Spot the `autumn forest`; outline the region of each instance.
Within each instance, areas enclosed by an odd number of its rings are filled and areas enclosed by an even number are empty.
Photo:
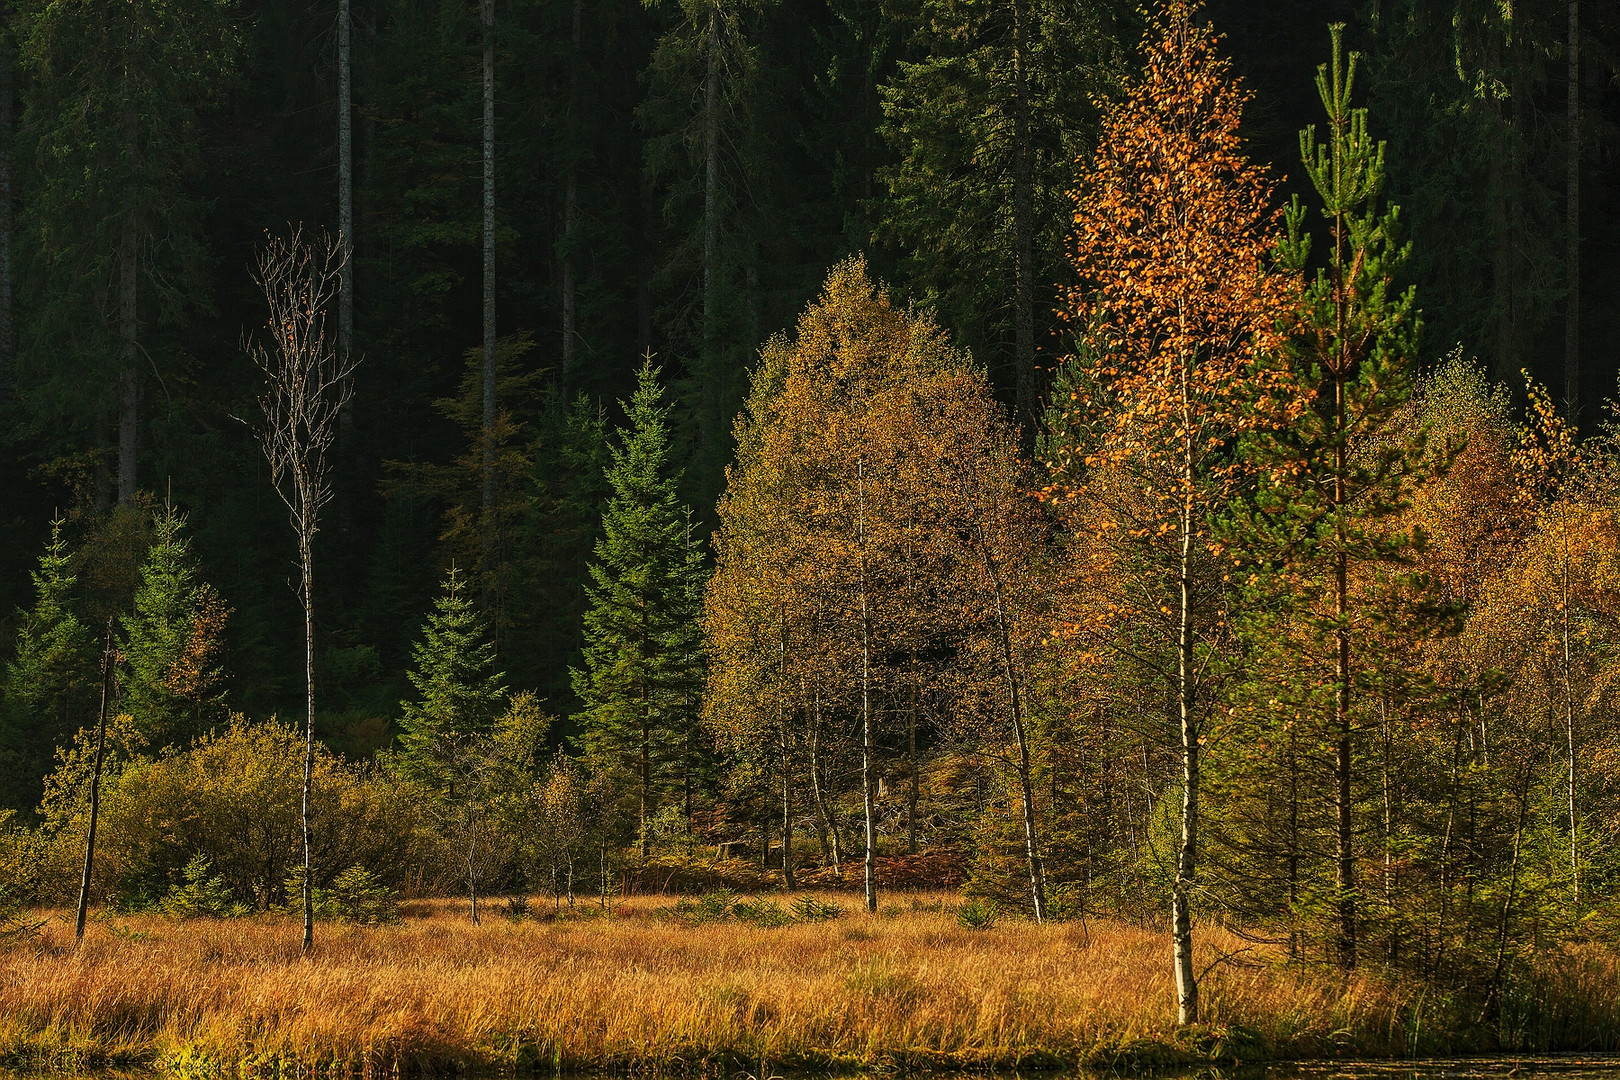
[[[1290,1055],[1614,1048],[1620,1012],[1620,200],[1620,19],[1602,3],[1009,0],[478,0],[0,0],[0,663],[0,972],[0,1063],[457,1068],[722,1061],[958,1067],[1041,1061],[1132,1067]],[[345,1013],[344,972],[405,995],[412,954],[436,971],[419,1004]],[[224,972],[185,982],[225,955],[271,964],[296,1008],[251,1003]],[[457,981],[478,965],[514,964],[501,1007]],[[730,965],[724,986],[679,965],[695,944]],[[135,1005],[111,973],[144,963],[151,979]]]

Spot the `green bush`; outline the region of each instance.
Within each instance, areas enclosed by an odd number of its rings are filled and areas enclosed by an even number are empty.
[[[957,922],[962,928],[972,930],[988,930],[996,925],[1000,914],[998,906],[991,902],[975,899],[962,904],[957,910]]]
[[[818,922],[842,917],[843,909],[838,905],[821,901],[811,895],[802,895],[793,902],[792,908],[794,916],[799,920],[805,922]]]
[[[760,928],[774,928],[792,924],[794,920],[792,915],[781,907],[777,901],[769,899],[738,900],[733,906],[732,913],[741,923]]]
[[[211,917],[221,918],[245,915],[251,910],[247,904],[234,901],[222,877],[216,875],[210,876],[211,864],[206,855],[196,854],[188,861],[183,872],[183,881],[174,885],[157,907],[165,914],[177,918]]]
[[[370,925],[396,922],[399,917],[397,895],[374,874],[359,864],[353,864],[337,875],[330,887],[315,886],[311,897],[314,916],[319,919]],[[297,867],[287,877],[284,888],[288,899],[284,910],[291,914],[302,914],[302,867]]]
[[[96,893],[130,909],[142,895],[162,899],[193,858],[203,855],[232,897],[264,911],[281,907],[294,899],[284,889],[289,876],[302,862],[303,733],[276,720],[257,724],[238,717],[229,728],[154,759],[135,754],[104,776],[96,871]],[[430,847],[417,791],[363,767],[347,764],[317,744],[311,798],[317,829],[313,857],[315,884],[331,890],[345,869],[359,863],[396,888],[410,868],[425,863]],[[76,895],[88,809],[81,769],[70,775],[65,766],[49,785],[41,835],[45,852],[39,893],[43,898],[67,901]]]

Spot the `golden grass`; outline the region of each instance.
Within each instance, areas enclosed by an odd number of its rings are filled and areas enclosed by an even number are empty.
[[[631,899],[613,919],[511,922],[493,913],[478,927],[452,902],[411,905],[402,924],[377,929],[319,924],[313,957],[300,957],[297,924],[283,916],[224,921],[132,917],[92,923],[82,948],[72,952],[70,919],[53,917],[42,943],[0,951],[0,1062],[147,1061],[185,1071],[192,1066],[250,1071],[288,1064],[366,1072],[396,1065],[419,1069],[529,1065],[570,1068],[616,1065],[694,1066],[723,1063],[975,1067],[1099,1060],[1139,1040],[1170,1040],[1175,1034],[1167,938],[1118,924],[1036,926],[1012,921],[981,931],[961,930],[948,910],[869,916],[844,896],[845,917],[825,923],[758,930],[731,922],[690,927],[652,916],[668,899]],[[1254,966],[1216,965],[1205,981],[1204,1000],[1215,1038],[1224,1024],[1256,1029],[1282,1054],[1322,1052],[1348,1040],[1364,1053],[1398,1049],[1408,994],[1377,979],[1283,966],[1264,956]],[[1200,967],[1244,943],[1218,931],[1205,931]]]

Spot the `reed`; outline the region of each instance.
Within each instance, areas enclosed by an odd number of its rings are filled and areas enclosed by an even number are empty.
[[[180,921],[144,916],[95,921],[78,951],[71,950],[72,923],[53,916],[41,939],[0,952],[0,1060],[18,1064],[148,1063],[176,1070],[266,1071],[285,1067],[364,1074],[395,1067],[422,1072],[467,1068],[716,1067],[727,1064],[940,1068],[1083,1063],[1155,1064],[1177,1054],[1253,1057],[1263,1041],[1279,1056],[1401,1052],[1408,1038],[1415,993],[1377,978],[1288,965],[1216,929],[1201,934],[1208,1027],[1191,1034],[1175,1032],[1167,941],[1162,934],[1113,923],[1034,925],[1017,921],[969,931],[940,903],[878,916],[850,910],[841,919],[766,929],[728,922],[690,926],[657,915],[670,901],[640,897],[620,905],[613,917],[512,921],[493,914],[475,927],[451,901],[409,905],[401,924],[379,927],[320,925],[313,955],[302,957],[296,922],[282,917]]]

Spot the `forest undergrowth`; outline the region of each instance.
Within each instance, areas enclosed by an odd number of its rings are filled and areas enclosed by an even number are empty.
[[[731,1068],[857,1067],[904,1071],[1089,1065],[1136,1071],[1213,1061],[1457,1053],[1501,1049],[1602,1049],[1620,1030],[1620,958],[1609,951],[1572,949],[1516,981],[1494,1024],[1461,1015],[1414,983],[1287,960],[1281,951],[1214,928],[1200,938],[1198,964],[1206,974],[1207,1024],[1177,1030],[1165,932],[1109,920],[1052,924],[1001,919],[970,929],[953,895],[913,894],[870,915],[836,894],[818,895],[820,918],[771,925],[758,910],[795,910],[793,899],[756,901],[738,917],[653,896],[554,911],[548,902],[519,915],[495,903],[477,926],[456,901],[409,902],[393,926],[333,925],[304,959],[286,916],[177,920],[154,915],[102,916],[74,951],[70,913],[50,912],[38,936],[0,952],[0,1063],[16,1068],[150,1067],[177,1074],[442,1072],[622,1068],[707,1072]]]

